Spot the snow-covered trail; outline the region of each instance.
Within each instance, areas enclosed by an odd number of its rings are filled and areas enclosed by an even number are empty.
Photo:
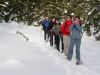
[[[10,25],[11,26],[4,25],[6,26],[2,26],[0,25],[0,52],[0,74],[3,75],[54,75],[52,74],[57,75],[65,75],[65,73],[63,67],[55,64],[53,59],[47,55],[43,52],[42,53],[42,48],[38,46],[39,45],[34,42],[33,43],[24,41],[23,38],[22,38],[16,34],[15,35],[16,31],[16,27],[15,29],[16,26]]]
[[[45,43],[43,39],[43,32],[38,28],[30,26],[29,27],[25,26],[22,26],[18,25],[15,23],[6,24],[4,23],[5,24],[0,24],[0,74],[3,75],[95,75],[93,74],[98,75],[100,74],[100,67],[99,69],[100,63],[100,59],[99,61],[100,53],[100,42],[97,42],[91,38],[84,35],[83,39],[82,40],[82,44],[81,49],[82,59],[84,64],[79,66],[76,66],[75,63],[75,53],[73,58],[74,59],[70,62],[67,61],[65,56],[64,55],[64,54],[58,52],[53,48],[49,46],[49,43]],[[19,31],[23,33],[30,39],[28,42],[21,36],[16,34],[16,31]]]

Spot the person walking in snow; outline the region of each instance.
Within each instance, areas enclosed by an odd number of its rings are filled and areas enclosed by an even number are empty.
[[[63,40],[64,48],[64,52],[65,56],[67,56],[70,42],[70,30],[69,29],[72,23],[71,18],[70,14],[69,16],[68,14],[67,17],[66,21],[62,24],[61,29],[61,31],[63,35]]]
[[[81,64],[80,52],[80,48],[82,35],[82,28],[81,23],[79,17],[75,17],[75,20],[71,26],[70,30],[71,32],[70,46],[69,49],[67,59],[70,60],[72,59],[73,52],[73,48],[75,44],[76,46],[76,56],[77,62],[76,63],[77,65]]]
[[[44,32],[44,40],[46,40],[47,41],[49,37],[49,29],[50,21],[47,15],[44,20],[43,19],[42,24]]]
[[[61,31],[60,35],[61,41],[61,49],[62,49],[61,53],[65,52],[64,51],[64,47],[63,38],[63,33]],[[60,21],[61,25],[63,25],[63,24],[66,20],[65,16],[62,16],[61,20]]]
[[[55,44],[58,51],[60,51],[59,46],[60,48],[59,44],[60,46],[60,35],[61,29],[61,25],[58,18],[57,18],[55,22],[56,22],[53,28],[55,35]]]
[[[53,41],[54,33],[53,28],[55,24],[55,17],[52,17],[51,21],[50,22],[49,28],[50,40],[50,46],[53,46],[53,43],[54,39]]]

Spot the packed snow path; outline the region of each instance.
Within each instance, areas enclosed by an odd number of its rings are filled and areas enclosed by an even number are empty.
[[[79,66],[75,65],[76,60],[75,59],[75,53],[71,62],[68,62],[65,57],[64,54],[57,52],[54,48],[49,46],[49,43],[45,43],[43,39],[43,33],[39,28],[30,26],[30,27],[19,25],[15,24],[17,23],[12,23],[8,24],[2,23],[4,24],[0,24],[0,75],[99,75],[100,73],[100,42],[95,41],[93,38],[83,35],[81,49],[81,56],[83,63],[84,64]],[[29,41],[26,41],[21,35],[17,35],[16,32],[17,31],[19,31],[26,35],[29,39]]]

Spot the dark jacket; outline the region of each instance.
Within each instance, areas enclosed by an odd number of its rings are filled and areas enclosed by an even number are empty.
[[[54,25],[55,25],[55,22],[50,21],[49,30],[52,30]]]
[[[49,20],[45,20],[45,18],[42,22],[43,27],[48,28],[50,24],[50,21]]]

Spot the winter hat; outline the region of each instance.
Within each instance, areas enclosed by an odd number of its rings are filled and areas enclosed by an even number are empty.
[[[57,21],[58,20],[59,22],[59,18],[56,18],[55,21]]]
[[[82,23],[79,16],[75,16],[75,20],[77,17],[79,20],[79,24],[82,25]]]
[[[75,20],[76,18],[80,19],[80,17],[79,16],[75,16]]]

